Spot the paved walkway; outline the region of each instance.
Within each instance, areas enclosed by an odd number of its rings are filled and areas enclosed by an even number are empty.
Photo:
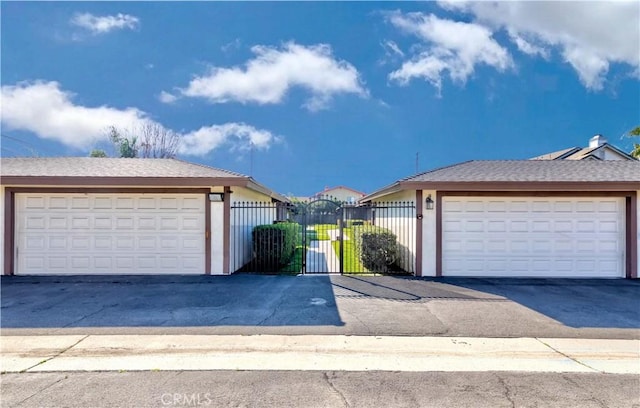
[[[315,240],[310,242],[307,252],[306,259],[306,273],[339,273],[340,264],[331,242],[334,240],[338,230],[327,230],[332,240]],[[336,233],[332,235],[332,231],[336,231]]]
[[[640,340],[524,338],[420,337],[362,336],[290,336],[268,335],[249,336],[169,335],[62,335],[58,336],[1,336],[0,343],[2,372],[179,370],[267,370],[386,371],[424,372],[431,371],[467,371],[570,372],[628,374],[640,374]]]

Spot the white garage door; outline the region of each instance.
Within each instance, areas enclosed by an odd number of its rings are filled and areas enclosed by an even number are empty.
[[[31,194],[16,194],[16,274],[161,274],[166,273],[201,274],[205,272],[205,236],[204,194]]]
[[[624,277],[624,251],[625,245],[624,198],[553,198],[451,197],[444,196],[442,203],[442,271],[444,276],[513,276],[546,277]]]

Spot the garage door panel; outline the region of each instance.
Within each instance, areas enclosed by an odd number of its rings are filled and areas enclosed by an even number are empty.
[[[198,217],[188,216],[183,216],[182,219],[182,229],[185,230],[196,230],[200,229],[201,225],[200,224],[200,220]]]
[[[508,222],[510,227],[509,231],[512,232],[527,232],[528,230],[528,222],[523,220],[509,220]]]
[[[67,257],[63,256],[51,256],[49,257],[48,258],[48,269],[56,271],[58,271],[62,270],[63,271],[68,269],[68,266]]]
[[[45,229],[45,220],[44,216],[29,216],[26,220],[26,229],[29,230],[41,230]]]
[[[123,197],[116,198],[115,207],[115,208],[121,210],[131,210],[135,209],[134,202],[134,198],[129,197],[125,198]]]
[[[458,276],[530,276],[595,277],[624,277],[624,198],[540,198],[448,197],[443,197],[442,221],[443,225],[442,248],[442,259],[443,275]],[[450,202],[454,211],[449,211]]]
[[[53,214],[48,217],[48,230],[67,230],[69,225],[67,216],[61,215],[53,215]]]
[[[85,251],[93,249],[92,246],[92,241],[91,237],[87,235],[88,236],[75,236],[71,237],[71,245],[69,249],[73,252],[78,251]]]
[[[71,219],[71,230],[85,230],[90,228],[90,221],[88,216],[72,216]]]
[[[138,219],[138,229],[141,230],[156,230],[158,226],[156,218],[151,216],[139,216]]]
[[[106,194],[20,194],[16,194],[16,251],[17,261],[16,274],[52,274],[183,273],[203,274],[204,269],[205,241],[204,237],[205,225],[204,215],[205,203],[204,195],[170,195],[124,194],[117,196]]]
[[[98,257],[94,257],[94,268],[100,270],[102,270],[103,273],[109,271],[113,270],[113,259],[110,257],[96,256]]]
[[[25,241],[25,247],[29,250],[44,250],[45,248],[46,237],[44,236],[29,236],[31,237],[26,237]]]
[[[552,206],[550,202],[548,201],[534,200],[531,205],[531,211],[534,213],[547,213],[551,211]]]
[[[617,233],[621,231],[621,227],[620,223],[614,220],[600,220],[598,223],[598,231],[602,233]]]

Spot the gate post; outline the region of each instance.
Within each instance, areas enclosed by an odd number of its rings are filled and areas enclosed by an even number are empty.
[[[345,212],[344,210],[344,206],[341,206],[339,210],[339,219],[338,217],[339,225],[339,238],[340,242],[339,247],[340,247],[339,254],[339,271],[341,275],[344,273],[344,217]]]
[[[307,244],[307,230],[306,232],[307,224],[307,206],[303,203],[301,218],[302,224],[301,222],[302,236],[302,248],[303,248],[301,256],[302,256],[301,263],[302,261],[302,274],[305,275],[306,273],[306,267],[307,249],[308,251]]]

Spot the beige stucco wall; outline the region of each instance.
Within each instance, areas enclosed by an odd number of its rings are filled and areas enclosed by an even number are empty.
[[[229,266],[229,271],[232,273],[241,268],[252,259],[252,230],[256,225],[271,224],[276,220],[276,214],[275,207],[271,202],[271,198],[263,194],[245,188],[237,187],[233,187],[231,197],[230,243]],[[253,208],[249,209],[235,208],[244,203],[258,203],[258,206],[265,206],[268,208]]]
[[[425,203],[421,203],[422,207],[423,220],[422,225],[423,232],[422,235],[423,244],[422,263],[422,276],[432,277],[436,277],[436,214],[437,210],[436,205],[436,190],[423,190],[423,202],[430,194],[434,204],[434,210],[426,210]]]
[[[2,268],[2,272],[0,274],[4,274],[4,234],[5,212],[4,204],[5,202],[5,187],[0,185],[0,268]]]
[[[385,228],[393,232],[397,238],[399,252],[398,265],[408,272],[415,273],[416,269],[415,265],[416,257],[416,210],[421,210],[418,208],[414,209],[406,208],[392,208],[376,208],[375,225]],[[419,205],[421,204],[416,202],[416,192],[413,190],[396,193],[386,196],[379,200],[375,200],[376,205],[384,207],[385,203],[411,203]]]
[[[224,211],[224,202],[210,202],[211,220],[211,275],[219,275],[223,274],[224,268],[223,264],[224,256],[224,237],[223,233]],[[221,192],[213,188],[211,192]]]

